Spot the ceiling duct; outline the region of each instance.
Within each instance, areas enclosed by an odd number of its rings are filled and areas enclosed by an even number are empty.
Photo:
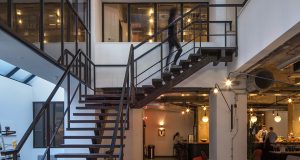
[[[268,90],[272,85],[274,81],[274,78],[273,73],[267,70],[263,69],[260,69],[256,71],[251,74],[255,76],[248,76],[247,81],[247,91],[250,92],[257,91],[261,91]]]

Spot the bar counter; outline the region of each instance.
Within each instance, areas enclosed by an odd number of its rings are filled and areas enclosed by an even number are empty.
[[[207,157],[209,156],[209,142],[194,142],[190,143],[186,143],[187,149],[187,154],[188,160],[192,160],[195,157],[203,155],[200,153],[203,152],[204,152]]]

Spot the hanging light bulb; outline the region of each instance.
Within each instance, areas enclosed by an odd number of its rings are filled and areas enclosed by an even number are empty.
[[[187,108],[186,111],[186,113],[189,113],[190,112],[190,108]]]
[[[215,87],[213,91],[214,93],[215,94],[216,94],[220,91]]]
[[[227,78],[225,84],[227,87],[231,87],[232,83],[233,82],[229,79],[231,78]]]
[[[274,121],[278,123],[281,121],[281,118],[278,113],[277,114],[274,118]]]
[[[207,117],[206,112],[205,110],[205,114],[202,118],[202,120],[205,124],[206,123],[209,121],[208,115]]]
[[[275,114],[274,109],[272,112],[273,117]]]
[[[253,123],[257,122],[257,118],[254,114],[252,117],[251,115],[250,121]]]
[[[290,98],[288,98],[288,103],[292,103],[294,101]]]

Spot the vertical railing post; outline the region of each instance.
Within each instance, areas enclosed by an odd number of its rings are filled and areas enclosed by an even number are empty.
[[[84,73],[85,77],[85,95],[87,95],[87,91],[88,77],[88,68],[87,59],[85,56],[85,68],[84,66],[85,70],[84,68],[85,75]]]
[[[195,54],[196,52],[195,53],[196,49],[195,47],[197,46],[195,46],[196,40],[196,34],[195,30],[196,32],[195,24],[192,25],[193,31],[193,50]]]
[[[237,10],[237,6],[235,6],[235,33],[236,31],[235,36],[235,42],[236,40],[235,44],[236,46],[235,45],[236,51],[235,57],[236,56],[238,56],[238,23]]]
[[[47,113],[46,111],[47,116],[46,131],[46,145],[48,149],[49,147],[49,150],[47,152],[47,160],[50,160],[50,155],[51,145],[50,147],[51,143],[50,145],[51,137],[51,132],[50,117],[50,103],[48,103],[46,107],[47,111],[46,109]]]
[[[131,98],[130,100],[133,105],[135,101],[136,86],[134,84],[134,50],[133,45],[131,45],[130,52],[131,53],[129,53],[131,57],[130,62],[130,86],[129,86],[131,90],[130,96]],[[127,100],[129,100],[128,98]]]
[[[69,123],[70,119],[70,110],[71,112],[70,107],[71,105],[70,98],[71,100],[70,95],[71,91],[70,82],[70,74],[68,74],[67,79],[67,103],[68,107],[67,105],[68,109],[68,113],[67,117],[68,115],[67,121],[68,119],[68,125],[67,123],[68,127],[69,129],[70,127],[70,121]]]
[[[94,77],[93,78],[95,79],[93,80],[94,82],[94,96],[96,93],[96,67],[94,63],[93,65],[94,73],[93,71]]]
[[[160,59],[161,74],[161,78],[162,78],[163,70],[163,43],[161,43],[160,46],[160,57],[161,61]],[[165,65],[168,66],[168,64]]]
[[[227,45],[227,23],[225,21],[224,25],[225,23],[225,25],[224,29],[225,27],[224,31],[224,33],[225,31],[224,36],[225,34],[224,39],[225,37],[224,44],[225,42],[224,46],[226,49]]]

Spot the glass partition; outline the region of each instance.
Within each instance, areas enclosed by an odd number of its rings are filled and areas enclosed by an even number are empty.
[[[88,1],[86,0],[78,0],[77,9],[77,11],[78,15],[86,26],[88,26]]]
[[[7,0],[0,0],[0,21],[1,23],[5,23],[6,25],[7,21]]]
[[[77,24],[76,16],[72,11],[72,10],[67,2],[65,0],[64,9],[64,22],[63,26],[64,30],[64,49],[68,49],[70,51],[74,54],[75,54],[76,48],[76,22]]]
[[[58,60],[61,55],[61,9],[61,5],[60,0],[44,0],[44,50],[52,57],[56,60]]]
[[[194,23],[190,28],[189,26],[183,34],[183,41],[186,42],[192,40],[194,37],[195,35],[197,43],[198,42],[207,42],[208,40],[207,36],[208,32],[208,23],[205,23],[206,22],[208,21],[208,8],[207,6],[203,6],[198,9],[194,10],[191,15],[183,19],[183,27],[185,27],[189,25],[193,22],[198,21],[204,21],[204,23],[199,23]],[[194,6],[195,8],[195,4],[191,3],[189,4],[183,4],[183,14],[189,12]],[[201,36],[201,41],[200,39]],[[195,27],[195,31],[194,29]]]
[[[140,42],[149,37],[155,33],[155,23],[154,5],[152,4],[132,4],[130,8],[130,19],[131,41],[134,42]],[[150,42],[152,42],[155,40],[151,39]]]
[[[105,43],[106,42],[127,42],[128,40],[128,4],[105,4],[104,7],[104,14],[103,18],[104,34],[103,34]]]
[[[24,38],[28,41],[32,43],[39,48],[40,48],[39,38],[40,24],[40,1],[38,0],[33,0],[31,1],[26,3],[13,1],[13,16],[13,28],[16,33],[20,36]]]
[[[87,37],[86,30],[83,24],[79,21],[78,22],[78,30],[77,34],[78,38],[78,49],[81,49],[84,53],[88,53],[87,50]]]

